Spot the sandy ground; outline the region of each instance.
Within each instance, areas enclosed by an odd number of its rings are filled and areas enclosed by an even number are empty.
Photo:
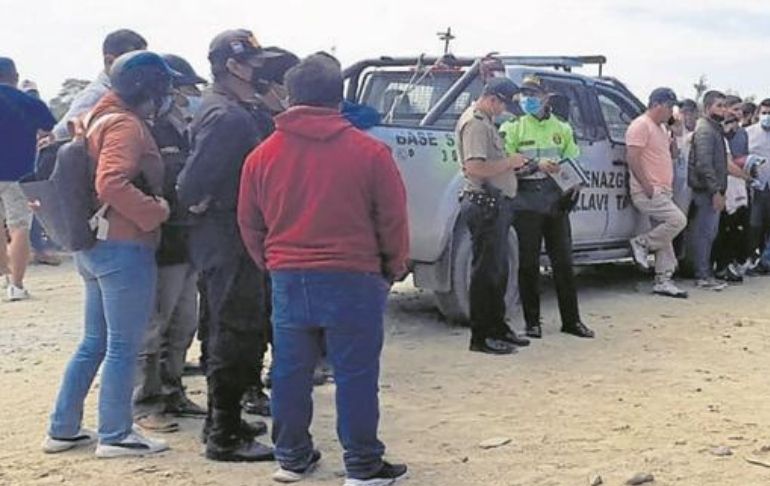
[[[770,278],[757,278],[719,294],[693,290],[689,301],[668,300],[648,295],[649,287],[630,267],[605,267],[584,271],[579,280],[584,318],[600,335],[594,342],[558,334],[553,295],[545,296],[546,338],[512,357],[492,357],[466,352],[468,331],[442,323],[429,295],[404,284],[396,288],[389,305],[382,382],[382,439],[388,444],[389,458],[409,462],[412,485],[491,485],[588,485],[596,474],[608,485],[620,485],[639,471],[653,474],[657,485],[722,485],[750,486],[770,484],[770,468],[749,464],[746,459],[770,460],[770,418],[768,360],[770,356]],[[27,281],[35,300],[19,303],[0,303],[0,485],[269,485],[273,465],[218,464],[204,460],[197,438],[201,421],[183,420],[182,432],[167,436],[174,450],[157,457],[141,459],[96,460],[92,448],[48,457],[39,450],[48,415],[64,365],[80,338],[81,285],[70,264],[57,268],[33,268]],[[342,484],[340,449],[334,434],[333,384],[316,389],[316,417],[313,434],[325,456],[319,471],[305,485]],[[187,379],[193,399],[204,402],[202,377]],[[86,425],[95,426],[95,389],[87,402]],[[480,442],[494,438],[511,439],[509,444],[493,449],[481,449]],[[733,454],[722,457],[714,453],[719,446],[728,447]]]

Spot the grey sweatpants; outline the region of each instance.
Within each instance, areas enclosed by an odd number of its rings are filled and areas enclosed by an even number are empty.
[[[191,344],[198,324],[197,311],[197,274],[191,265],[186,264],[159,266],[157,290],[154,312],[148,329],[143,351],[139,354],[137,380],[134,392],[134,416],[141,417],[153,413],[162,413],[169,400],[183,393],[182,376],[187,350]]]

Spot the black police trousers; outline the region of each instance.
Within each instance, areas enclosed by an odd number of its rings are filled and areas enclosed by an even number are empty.
[[[208,333],[206,371],[209,404],[207,421],[210,427],[208,439],[210,446],[228,448],[237,446],[241,417],[241,398],[248,387],[261,384],[261,375],[263,358],[270,340],[271,329],[270,320],[270,287],[267,273],[259,270],[248,255],[243,254],[230,259],[215,267],[203,271],[201,275],[204,298],[208,310],[206,323]]]
[[[508,238],[512,223],[513,215],[510,199],[502,198],[495,209],[484,207],[470,201],[466,196],[461,203],[461,216],[466,223],[470,232],[472,245],[472,257],[469,298],[470,302],[471,343],[481,343],[488,338],[500,337],[510,330],[505,322],[506,308],[505,297],[509,275],[509,249]]]
[[[559,308],[563,327],[568,327],[580,321],[576,288],[573,269],[571,229],[568,212],[557,210],[547,214],[542,212],[527,210],[517,210],[514,223],[519,241],[519,289],[526,326],[539,325],[541,316],[540,311],[540,257],[543,240],[552,266]]]

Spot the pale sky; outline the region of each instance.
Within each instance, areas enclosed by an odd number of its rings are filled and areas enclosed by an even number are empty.
[[[302,55],[334,47],[344,66],[366,57],[393,55],[441,54],[442,46],[435,33],[450,26],[458,37],[451,46],[456,55],[477,56],[494,50],[503,54],[587,55],[604,53],[609,60],[605,73],[622,79],[642,101],[655,86],[671,86],[681,98],[694,96],[692,85],[702,73],[707,75],[710,86],[760,98],[770,97],[770,2],[759,0],[555,0],[516,1],[390,0],[259,1],[255,0],[0,0],[0,55],[14,57],[22,78],[37,80],[45,100],[55,96],[64,78],[93,79],[101,68],[101,43],[106,32],[125,27],[139,31],[148,41],[150,50],[179,54],[187,58],[204,77],[209,77],[206,58],[209,40],[219,31],[231,28],[251,28],[262,45],[278,45]]]

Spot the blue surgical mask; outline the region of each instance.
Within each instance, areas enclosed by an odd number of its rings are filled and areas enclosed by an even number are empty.
[[[186,96],[188,104],[186,108],[189,114],[193,116],[198,112],[201,106],[202,102],[202,96]]]
[[[770,114],[761,114],[759,118],[760,124],[762,128],[766,129],[770,129]]]
[[[541,112],[542,107],[542,103],[540,99],[536,97],[532,96],[524,96],[520,98],[519,104],[521,108],[524,113],[531,115],[536,115]]]

